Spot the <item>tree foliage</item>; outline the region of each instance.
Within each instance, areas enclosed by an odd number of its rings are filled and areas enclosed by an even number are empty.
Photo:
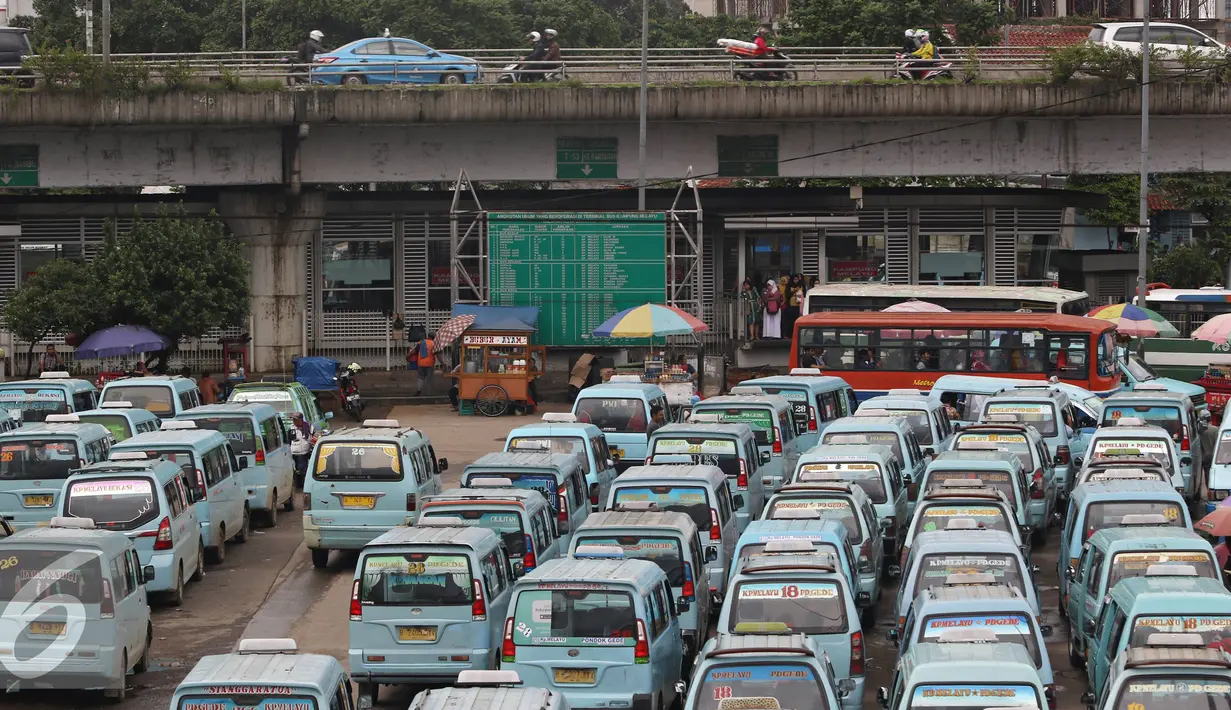
[[[977,0],[792,0],[789,20],[792,27],[784,33],[787,44],[798,46],[846,47],[855,46],[898,46],[902,43],[904,30],[908,28],[930,29],[935,44],[983,45],[995,40],[995,30],[1000,24],[995,4]],[[955,23],[957,32],[956,42],[944,41],[943,25]]]
[[[30,342],[30,353],[38,342],[55,333],[81,333],[90,331],[105,318],[103,307],[98,298],[97,284],[91,267],[83,262],[58,258],[40,267],[11,293],[4,307],[5,326],[21,339]],[[34,359],[28,358],[28,366]]]
[[[1070,176],[1065,185],[1067,189],[1089,192],[1102,193],[1108,197],[1108,207],[1086,209],[1084,213],[1094,224],[1110,227],[1124,227],[1137,225],[1139,221],[1139,175],[1080,175]]]
[[[1163,282],[1174,288],[1198,288],[1222,283],[1222,262],[1212,259],[1207,246],[1200,240],[1192,244],[1177,247],[1151,259],[1149,278],[1151,282]]]

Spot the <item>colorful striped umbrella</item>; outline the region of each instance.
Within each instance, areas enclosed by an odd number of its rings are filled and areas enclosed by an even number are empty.
[[[1212,317],[1192,332],[1191,337],[1196,340],[1208,341],[1222,348],[1226,348],[1231,342],[1231,313],[1224,313]]]
[[[694,316],[678,308],[666,305],[649,303],[622,311],[614,315],[593,331],[595,337],[610,338],[624,337],[633,338],[640,338],[687,334],[708,331],[708,326]]]
[[[1130,304],[1123,303],[1098,307],[1090,311],[1086,316],[1115,322],[1120,334],[1136,337],[1179,337],[1179,331],[1162,316],[1155,311]]]

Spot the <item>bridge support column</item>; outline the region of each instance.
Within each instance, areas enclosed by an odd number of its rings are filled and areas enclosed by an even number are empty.
[[[220,213],[234,234],[245,242],[251,266],[250,282],[253,323],[250,370],[257,372],[290,371],[292,355],[303,354],[303,320],[307,309],[308,287],[306,275],[307,246],[320,231],[325,212],[326,196],[325,192],[306,192],[294,194],[253,190],[223,192],[218,200]]]

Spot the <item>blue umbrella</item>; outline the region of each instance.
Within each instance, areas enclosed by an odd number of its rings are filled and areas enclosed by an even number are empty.
[[[89,336],[76,348],[75,357],[79,359],[92,359],[122,356],[130,356],[135,354],[163,350],[170,346],[169,339],[141,326],[120,325],[99,330]]]

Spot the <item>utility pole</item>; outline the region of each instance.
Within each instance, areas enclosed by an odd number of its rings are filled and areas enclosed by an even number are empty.
[[[1140,163],[1138,249],[1137,306],[1144,308],[1146,304],[1146,292],[1148,261],[1149,226],[1148,207],[1149,96],[1150,45],[1149,41],[1150,23],[1150,0],[1142,0],[1144,9],[1143,16],[1141,48],[1142,61]]]
[[[638,160],[638,211],[646,211],[646,157],[647,123],[648,60],[648,6],[649,0],[642,0],[642,29],[641,46],[639,131]]]
[[[86,34],[85,45],[87,54],[93,54],[93,0],[87,0],[84,7]]]
[[[102,35],[101,39],[103,64],[105,68],[109,66],[111,49],[111,0],[102,0]]]
[[[241,50],[246,51],[247,44],[246,40],[247,30],[247,15],[246,10],[247,4],[247,0],[241,0]]]

